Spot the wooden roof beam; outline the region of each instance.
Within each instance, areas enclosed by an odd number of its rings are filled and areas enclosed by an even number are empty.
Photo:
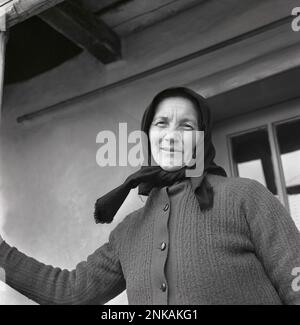
[[[40,14],[39,17],[47,23],[53,28],[82,48],[86,50],[98,59],[105,64],[115,61],[121,58],[121,41],[117,34],[91,12],[85,8],[76,4],[76,3],[70,1],[66,1]]]

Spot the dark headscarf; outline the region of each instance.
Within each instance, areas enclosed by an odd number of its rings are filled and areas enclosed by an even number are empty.
[[[159,166],[155,166],[151,165],[152,159],[149,135],[149,130],[155,114],[158,105],[162,100],[172,97],[182,97],[188,99],[193,103],[197,113],[199,130],[204,131],[204,168],[203,173],[200,177],[199,184],[195,190],[195,194],[198,200],[201,211],[209,210],[213,205],[213,199],[214,195],[213,190],[207,179],[206,175],[209,173],[218,175],[227,176],[225,170],[214,163],[215,153],[215,149],[211,137],[211,117],[209,108],[206,99],[192,90],[184,87],[172,87],[164,90],[156,95],[144,113],[141,124],[141,130],[147,134],[148,145],[143,147],[148,149],[148,164],[128,177],[123,184],[97,200],[94,215],[96,223],[110,223],[126,198],[131,189],[139,186],[138,194],[149,195],[152,189],[156,187],[160,188],[166,186],[170,186],[176,182],[186,178],[185,172],[187,167],[183,167],[178,170],[169,172],[164,170]]]

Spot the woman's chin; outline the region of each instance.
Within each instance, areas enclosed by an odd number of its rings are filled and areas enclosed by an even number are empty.
[[[180,169],[184,166],[181,165],[179,166],[160,164],[160,167],[164,170],[170,172],[172,172]]]

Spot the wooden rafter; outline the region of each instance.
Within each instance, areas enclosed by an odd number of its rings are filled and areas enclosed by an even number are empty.
[[[5,14],[6,28],[7,30],[14,25],[21,22],[34,15],[36,15],[64,1],[62,0],[0,0],[0,18]]]

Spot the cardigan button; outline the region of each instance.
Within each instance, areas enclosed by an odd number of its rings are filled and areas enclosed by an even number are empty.
[[[162,242],[160,247],[161,251],[164,251],[166,248],[166,243],[164,242]]]
[[[167,203],[163,209],[165,211],[167,211],[169,208],[169,204]]]
[[[167,288],[166,283],[162,283],[160,288],[161,290],[161,291],[165,292]]]

